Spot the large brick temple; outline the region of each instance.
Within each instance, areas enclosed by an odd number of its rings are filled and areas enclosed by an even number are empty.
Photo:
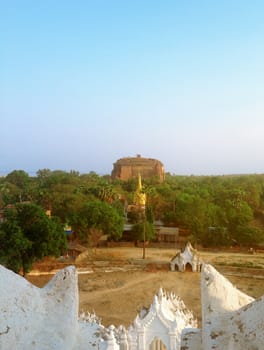
[[[143,179],[146,178],[157,177],[160,182],[163,182],[165,177],[164,168],[163,164],[158,160],[150,158],[145,158],[138,155],[135,157],[130,157],[122,158],[116,161],[113,165],[113,169],[111,175],[113,179],[120,179],[126,181],[130,179],[135,178],[140,174]]]

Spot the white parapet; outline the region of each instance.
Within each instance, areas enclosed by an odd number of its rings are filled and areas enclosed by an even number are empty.
[[[202,310],[202,328],[198,329],[193,315],[186,307],[181,299],[172,293],[165,292],[161,289],[156,294],[150,307],[142,310],[128,330],[121,326],[117,329],[113,326],[106,328],[101,324],[95,314],[82,314],[78,317],[78,288],[77,273],[75,267],[68,267],[58,272],[48,284],[42,288],[35,287],[22,277],[5,268],[0,265],[0,283],[1,287],[0,310],[0,350],[29,350],[33,349],[44,350],[178,350],[186,349],[193,350],[230,349],[234,350],[257,349],[264,349],[264,297],[255,300],[238,290],[224,277],[210,265],[203,265],[201,278]]]

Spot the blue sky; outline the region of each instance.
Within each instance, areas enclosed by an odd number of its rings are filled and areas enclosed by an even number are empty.
[[[20,168],[31,174],[43,168],[79,171],[83,174],[93,170],[99,174],[110,174],[113,162],[122,157],[140,155],[161,160],[166,170],[174,174],[197,175],[256,173],[264,173],[263,151],[264,147],[264,63],[264,2],[255,0],[248,1],[240,0],[171,0],[132,0],[84,0],[45,0],[40,1],[0,0],[0,175]]]

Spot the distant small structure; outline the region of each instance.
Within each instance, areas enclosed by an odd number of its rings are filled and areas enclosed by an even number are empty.
[[[113,164],[113,168],[111,176],[113,180],[118,179],[125,181],[135,178],[137,178],[139,173],[140,173],[143,179],[155,177],[161,182],[163,182],[165,177],[164,167],[161,161],[155,159],[149,158],[145,158],[138,154],[136,157],[130,157],[122,158],[118,160]]]
[[[190,242],[188,242],[185,247],[185,249],[181,252],[179,252],[172,258],[170,263],[171,271],[175,271],[177,265],[178,271],[184,272],[186,270],[186,266],[188,263],[191,267],[193,272],[200,272],[201,270],[201,266],[203,262],[199,255],[198,254],[197,250],[193,248]]]
[[[68,244],[68,246],[67,255],[72,258],[76,259],[78,256],[87,251],[87,248],[73,241],[70,241]]]
[[[157,238],[158,242],[172,243],[176,244],[178,242],[179,236],[179,228],[177,227],[171,227],[161,226],[157,228]]]

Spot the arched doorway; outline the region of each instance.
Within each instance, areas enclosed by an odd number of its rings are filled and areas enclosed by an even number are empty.
[[[159,338],[155,337],[151,343],[149,347],[149,350],[167,350],[166,346],[164,344]]]
[[[185,271],[193,272],[191,271],[193,271],[191,263],[187,262],[185,266]]]

